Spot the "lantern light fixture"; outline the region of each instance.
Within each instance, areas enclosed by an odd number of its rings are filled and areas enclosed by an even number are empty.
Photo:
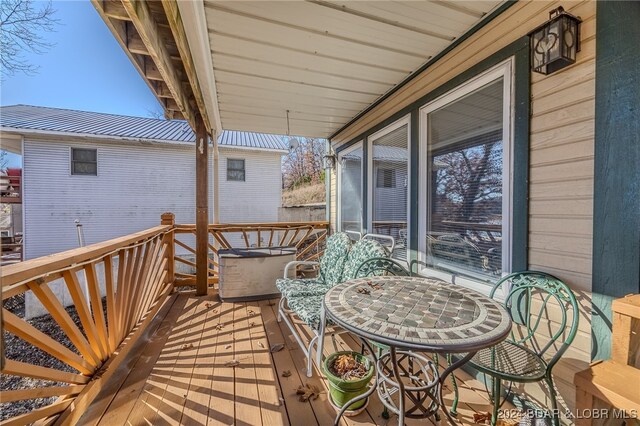
[[[547,75],[564,68],[576,62],[577,53],[580,49],[580,37],[579,28],[581,21],[579,18],[568,13],[561,6],[549,12],[549,21],[535,29],[529,35],[530,39],[531,61],[532,70],[539,73]]]
[[[323,166],[325,170],[331,170],[335,168],[337,160],[337,158],[335,154],[328,153],[324,155],[323,160]]]

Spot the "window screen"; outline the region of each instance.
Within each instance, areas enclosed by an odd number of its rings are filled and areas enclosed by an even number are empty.
[[[359,147],[340,156],[339,176],[340,180],[340,226],[342,231],[350,231],[361,232],[362,228],[362,167],[363,151],[361,143]]]
[[[372,141],[372,156],[373,176],[375,183],[372,187],[371,233],[390,235],[396,239],[396,249],[392,256],[401,259],[406,259],[407,243],[408,150],[408,124],[398,128]]]
[[[97,176],[97,149],[89,149],[71,148],[71,175],[92,175]]]
[[[227,181],[245,181],[245,159],[227,159]]]
[[[428,114],[428,136],[430,187],[427,227],[427,265],[433,268],[488,281],[493,280],[502,273],[502,249],[503,147],[503,81],[501,79]]]

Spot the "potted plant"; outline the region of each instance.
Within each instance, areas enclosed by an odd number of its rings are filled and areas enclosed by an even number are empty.
[[[323,369],[329,383],[330,399],[334,406],[340,409],[350,400],[365,393],[372,378],[374,373],[374,367],[370,360],[360,353],[349,351],[340,351],[332,354],[326,358],[323,364]],[[347,409],[353,411],[360,410],[366,405],[367,398],[352,404]]]

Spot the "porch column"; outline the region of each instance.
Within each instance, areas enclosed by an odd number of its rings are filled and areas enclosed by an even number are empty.
[[[206,295],[208,288],[208,197],[208,136],[204,121],[198,112],[195,119],[196,125],[196,234],[196,295]]]

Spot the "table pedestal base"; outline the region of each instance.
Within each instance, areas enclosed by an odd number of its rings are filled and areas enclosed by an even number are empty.
[[[433,416],[437,413],[439,406],[439,374],[436,366],[433,361],[419,354],[409,351],[398,350],[384,353],[377,361],[378,387],[378,395],[382,403],[392,412],[398,415],[403,411],[406,418],[424,418]],[[402,392],[409,403],[403,410],[400,409]],[[400,384],[403,384],[404,392],[400,391]],[[395,369],[397,365],[397,376]],[[395,354],[396,361],[393,360]]]
[[[367,339],[360,338],[364,347],[366,347],[375,361],[376,369],[375,379],[373,384],[366,393],[346,402],[336,417],[334,425],[337,426],[349,406],[372,395],[377,390],[380,400],[386,408],[398,416],[398,426],[404,426],[404,418],[423,418],[438,415],[438,409],[442,410],[450,424],[457,425],[453,416],[444,403],[443,394],[443,385],[448,376],[466,363],[474,356],[476,352],[470,352],[449,366],[440,375],[438,368],[432,360],[411,351],[399,350],[391,345],[389,350],[378,357]],[[400,364],[404,360],[408,361],[406,367]],[[406,399],[411,405],[406,405]]]

